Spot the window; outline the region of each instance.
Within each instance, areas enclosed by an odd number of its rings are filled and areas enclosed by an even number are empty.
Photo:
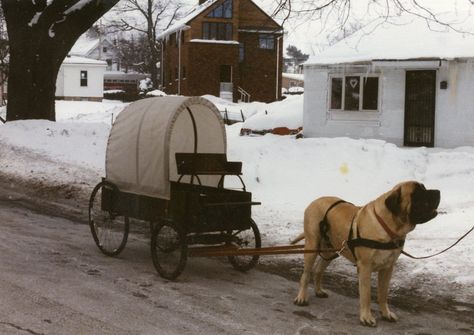
[[[374,111],[378,109],[378,91],[379,77],[367,77],[356,75],[350,75],[352,76],[332,77],[330,82],[331,88],[330,109],[334,110],[355,111],[367,110]]]
[[[203,22],[203,39],[210,40],[232,40],[232,23],[210,22]]]
[[[366,110],[377,110],[378,108],[378,78],[376,77],[367,77],[365,79],[363,93],[363,109]]]
[[[231,83],[232,81],[232,66],[230,65],[220,65],[220,82],[223,83]]]
[[[208,14],[207,17],[214,18],[232,18],[232,0],[225,0],[221,5],[217,7]]]
[[[244,62],[245,58],[245,47],[244,43],[239,43],[239,62]]]
[[[104,46],[102,49],[103,52],[106,53],[107,53],[107,49],[108,51],[107,47]]]
[[[87,87],[88,85],[88,72],[86,71],[80,71],[80,86],[83,87]]]
[[[274,50],[274,36],[270,34],[259,34],[259,48],[264,49]]]

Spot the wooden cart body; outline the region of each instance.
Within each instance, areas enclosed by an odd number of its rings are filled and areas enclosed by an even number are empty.
[[[102,196],[102,210],[112,212],[118,215],[151,222],[157,222],[163,219],[169,219],[175,222],[187,233],[200,233],[250,229],[251,207],[260,203],[252,202],[252,193],[245,191],[245,184],[242,190],[231,190],[223,187],[224,178],[228,175],[240,176],[241,162],[228,162],[224,154],[200,154],[176,153],[176,159],[181,163],[178,167],[178,173],[180,177],[191,176],[192,183],[182,182],[183,181],[170,182],[170,200],[163,199],[121,191],[117,192],[113,189],[104,189]],[[220,177],[219,186],[215,187],[200,185],[199,180],[201,175],[216,175]]]

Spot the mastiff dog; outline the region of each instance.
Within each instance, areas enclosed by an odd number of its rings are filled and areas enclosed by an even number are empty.
[[[389,284],[395,264],[402,251],[406,236],[418,225],[429,221],[437,216],[437,210],[440,200],[440,190],[427,190],[423,184],[415,181],[407,181],[399,184],[389,191],[363,206],[359,207],[335,197],[322,197],[312,202],[306,209],[304,215],[304,232],[292,241],[293,244],[301,240],[305,239],[305,250],[310,251],[304,255],[304,270],[300,280],[299,292],[293,303],[303,306],[308,304],[308,294],[307,289],[311,273],[314,267],[315,296],[323,298],[328,296],[321,286],[322,275],[329,263],[338,256],[342,255],[356,265],[359,279],[360,319],[361,324],[372,327],[376,326],[376,321],[371,311],[371,272],[378,272],[377,293],[378,302],[383,319],[390,321],[397,321],[397,316],[390,309],[387,302]],[[330,249],[319,253],[318,263],[314,266],[318,254],[310,250]]]

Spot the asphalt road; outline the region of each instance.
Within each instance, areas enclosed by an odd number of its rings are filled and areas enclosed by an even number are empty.
[[[290,276],[283,276],[285,263],[265,264],[246,274],[235,271],[228,263],[214,259],[190,259],[184,272],[175,283],[160,278],[153,267],[149,251],[149,237],[138,229],[131,233],[127,247],[117,259],[104,256],[96,247],[84,219],[85,209],[84,199],[76,198],[68,188],[49,188],[37,189],[3,180],[0,185],[0,334],[266,334],[474,334],[474,322],[470,313],[454,313],[444,302],[437,308],[418,309],[408,308],[415,297],[410,296],[405,303],[399,303],[393,308],[401,320],[395,324],[381,321],[374,304],[378,323],[378,328],[368,328],[358,325],[358,299],[351,293],[347,296],[344,289],[333,283],[328,300],[312,298],[308,307],[298,307],[291,304],[297,290],[297,282]],[[404,302],[404,296],[397,296],[398,301]]]

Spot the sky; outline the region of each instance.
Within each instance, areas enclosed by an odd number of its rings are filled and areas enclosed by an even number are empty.
[[[295,12],[284,22],[285,36],[284,40],[285,46],[294,45],[311,56],[318,53],[348,33],[366,25],[387,14],[387,3],[391,4],[389,15],[396,18],[401,11],[393,6],[395,0],[337,0],[337,5],[318,12],[311,12],[301,16]],[[474,27],[470,28],[468,26],[474,7],[469,0],[398,0],[407,10],[419,15],[429,16],[428,12],[414,6],[414,1],[435,14],[437,18],[441,19],[464,31],[474,32]],[[273,14],[280,0],[254,0],[254,2],[269,14]],[[294,9],[303,4],[307,8],[308,4],[322,4],[328,0],[291,0]],[[181,0],[189,9],[198,3],[198,0]],[[340,7],[346,1],[350,1],[350,10],[349,15],[342,15],[349,7]],[[281,23],[286,13],[281,13],[274,18],[277,22]],[[108,16],[119,14],[111,12]],[[342,19],[346,19],[341,25]]]

